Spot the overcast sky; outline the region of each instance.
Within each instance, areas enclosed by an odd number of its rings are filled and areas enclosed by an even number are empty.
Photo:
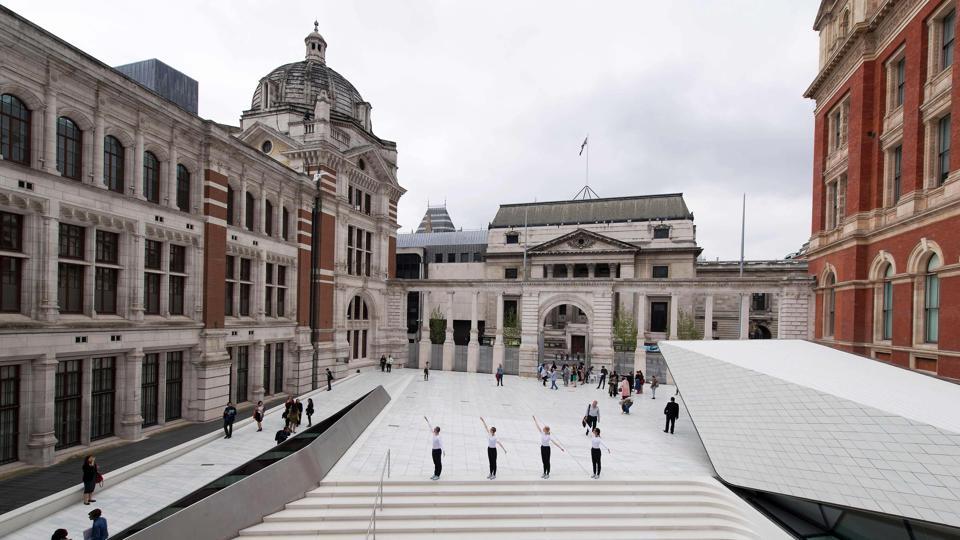
[[[818,4],[816,0],[586,1],[286,1],[282,2],[170,0],[158,3],[57,0],[3,0],[6,6],[111,66],[156,57],[199,81],[201,116],[237,126],[260,78],[281,64],[303,59],[303,40],[317,18],[328,45],[327,64],[349,79],[373,106],[374,133],[399,145],[399,181],[408,191],[400,202],[399,219],[404,231],[416,227],[428,203],[446,203],[456,227],[485,228],[501,203],[570,199],[585,182],[585,163],[577,152],[587,132],[590,138],[590,184],[602,197],[682,192],[696,219],[698,242],[707,258],[739,258],[740,197],[747,192],[746,258],[778,258],[799,248],[810,234],[813,103],[800,96],[816,74],[818,47],[812,24]]]

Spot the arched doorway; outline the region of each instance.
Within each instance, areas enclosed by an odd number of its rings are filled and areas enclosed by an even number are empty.
[[[355,295],[351,300],[348,306],[346,316],[346,322],[348,349],[349,351],[348,356],[351,361],[356,360],[366,359],[371,351],[369,345],[371,323],[370,310],[366,301],[359,295]]]
[[[544,308],[541,318],[539,346],[540,352],[540,360],[548,363],[557,362],[589,362],[591,322],[589,313],[577,303],[561,301]]]
[[[772,334],[768,326],[764,323],[751,323],[751,327],[749,333],[749,339],[772,339]]]

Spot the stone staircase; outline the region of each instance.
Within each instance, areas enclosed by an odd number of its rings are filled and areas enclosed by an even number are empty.
[[[382,539],[488,539],[492,537],[527,539],[661,539],[665,540],[790,538],[711,477],[686,479],[670,478],[635,481],[588,480],[470,481],[388,481],[384,483],[383,511],[378,511],[376,537]],[[302,498],[287,505],[285,509],[266,517],[262,523],[240,531],[239,540],[264,540],[280,537],[287,540],[363,538],[369,523],[377,482],[325,482]]]

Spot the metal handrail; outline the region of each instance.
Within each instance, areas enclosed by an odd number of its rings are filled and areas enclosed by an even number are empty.
[[[391,452],[389,448],[385,457],[385,462],[381,469],[381,473],[376,495],[373,505],[371,516],[365,538],[366,540],[370,540],[371,536],[373,540],[376,538],[376,516],[378,508],[381,512],[383,508],[383,491],[384,473],[388,479],[390,475]]]

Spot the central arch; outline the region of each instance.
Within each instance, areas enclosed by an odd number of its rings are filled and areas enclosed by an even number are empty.
[[[594,320],[594,314],[591,302],[580,295],[570,294],[563,294],[550,297],[542,302],[538,308],[538,338],[539,360],[547,362],[562,361],[568,358],[573,361],[589,362]]]

